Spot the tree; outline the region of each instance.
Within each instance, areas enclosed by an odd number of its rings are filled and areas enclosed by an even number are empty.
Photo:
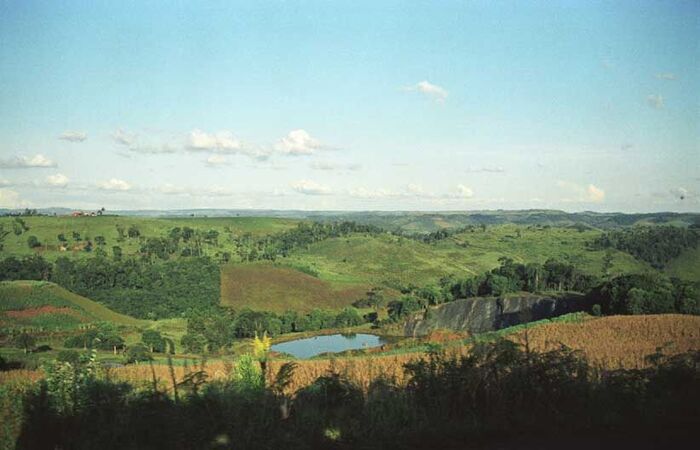
[[[119,261],[122,259],[123,253],[122,248],[118,246],[113,246],[112,249],[113,258],[118,261]]]
[[[14,344],[18,347],[23,349],[25,354],[29,353],[30,350],[34,347],[36,343],[36,339],[31,335],[25,332],[23,332],[14,337]]]
[[[142,333],[142,341],[146,346],[150,348],[150,352],[152,353],[156,352],[161,353],[165,352],[166,348],[166,341],[158,331],[154,330],[147,330]]]
[[[131,225],[128,230],[127,234],[129,238],[138,238],[141,234],[139,230],[135,225]]]
[[[603,258],[602,265],[602,274],[604,279],[608,279],[610,276],[610,272],[613,266],[613,257],[612,252],[609,248],[605,254]]]
[[[41,246],[41,244],[39,240],[36,236],[32,235],[28,237],[27,242],[29,248],[33,249]]]
[[[60,233],[59,235],[58,233],[57,239],[62,243],[63,243],[67,242],[67,238],[66,238],[64,233]]]
[[[181,339],[181,344],[188,353],[202,353],[206,347],[207,341],[203,335],[194,333],[189,333],[184,335]]]
[[[336,316],[335,323],[335,327],[352,327],[360,325],[363,323],[363,318],[355,308],[351,307],[346,307]]]
[[[147,347],[142,343],[138,343],[127,348],[125,358],[126,363],[137,363],[143,361],[148,361],[153,360],[149,352]]]

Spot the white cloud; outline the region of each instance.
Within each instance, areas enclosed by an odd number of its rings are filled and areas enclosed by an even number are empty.
[[[604,201],[605,197],[605,192],[603,189],[599,188],[592,184],[589,184],[586,190],[587,198],[588,201],[598,203]]]
[[[234,153],[239,152],[242,148],[242,143],[229,131],[221,131],[212,134],[196,129],[189,133],[188,139],[187,148],[194,151],[213,151],[227,153]]]
[[[287,136],[279,140],[275,147],[276,150],[289,155],[311,155],[320,149],[325,148],[319,141],[314,138],[306,131],[302,129],[297,129],[289,132]]]
[[[416,91],[424,94],[434,100],[441,103],[447,99],[448,95],[448,91],[442,87],[431,83],[425,80],[419,82],[416,84],[404,89],[410,91]]]
[[[0,179],[0,187],[5,187],[12,186],[14,183],[8,180],[4,179]]]
[[[651,107],[655,109],[663,109],[665,106],[665,99],[662,95],[658,94],[651,94],[647,96],[647,104]]]
[[[346,164],[339,164],[328,162],[319,161],[315,161],[309,166],[315,170],[332,171],[339,170],[356,171],[361,169],[363,167],[359,164],[354,163]]]
[[[17,208],[29,206],[28,202],[21,200],[19,195],[16,191],[8,189],[0,189],[0,207],[5,208]]]
[[[57,167],[57,164],[44,156],[40,154],[31,157],[25,156],[17,156],[12,159],[6,160],[0,160],[0,168],[9,169],[38,168],[48,168]]]
[[[218,154],[213,154],[208,157],[206,161],[206,165],[212,167],[217,167],[230,164],[230,162],[225,156]]]
[[[206,187],[200,188],[181,186],[167,183],[152,189],[158,193],[168,195],[184,195],[194,197],[221,197],[230,196],[234,194],[230,189],[219,187]]]
[[[143,145],[134,143],[129,147],[129,151],[136,153],[155,155],[158,154],[171,154],[176,152],[178,150],[176,148],[168,144],[152,145]]]
[[[599,203],[604,201],[606,194],[604,190],[592,184],[590,184],[586,187],[571,182],[563,181],[558,181],[557,185],[564,190],[574,194],[574,197],[566,197],[561,200],[565,202],[580,202]]]
[[[62,188],[67,186],[69,181],[68,177],[64,175],[59,173],[60,174],[50,175],[46,179],[47,184],[53,187],[60,187]]]
[[[320,184],[313,181],[307,180],[301,180],[291,184],[292,189],[300,193],[307,195],[327,195],[332,193],[332,190],[328,187]]]
[[[384,189],[369,189],[362,187],[351,189],[347,193],[352,197],[364,199],[374,199],[381,198],[396,197],[400,195],[396,192]]]
[[[456,188],[457,197],[458,196],[464,198],[469,198],[473,197],[473,190],[470,188],[462,184],[458,184]]]
[[[117,143],[121,145],[128,146],[132,146],[137,141],[138,135],[134,133],[127,132],[121,129],[117,129],[112,135],[113,140]]]
[[[655,74],[655,78],[662,80],[666,80],[671,81],[676,80],[676,75],[672,73],[668,72],[663,72],[665,73],[659,73]]]
[[[71,142],[78,143],[85,141],[87,138],[87,133],[79,131],[64,131],[59,137],[59,139]]]
[[[123,180],[115,178],[112,178],[108,180],[97,184],[98,189],[113,191],[127,191],[133,188],[129,183]]]

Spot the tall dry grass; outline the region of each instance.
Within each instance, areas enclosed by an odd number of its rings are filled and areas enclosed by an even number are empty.
[[[603,369],[640,368],[648,366],[647,356],[655,354],[659,348],[664,355],[673,355],[693,350],[700,351],[700,317],[683,315],[650,315],[646,316],[613,316],[588,320],[578,323],[552,323],[535,326],[507,336],[510,340],[529,347],[535,351],[553,350],[563,345],[573,349],[582,351],[591,364]],[[288,390],[292,392],[311,383],[319,377],[334,371],[341,374],[366,390],[372,381],[381,376],[392,379],[401,384],[405,381],[404,364],[426,356],[422,352],[392,355],[375,354],[364,357],[352,357],[296,361],[297,367]],[[105,377],[115,381],[125,381],[137,386],[153,386],[154,380],[160,390],[172,390],[172,376],[167,365],[142,363],[105,370]],[[229,378],[234,364],[230,361],[215,360],[191,363],[187,366],[173,366],[174,379],[179,382],[189,373],[199,370],[205,370],[209,380],[223,380]],[[0,373],[0,384],[21,380],[36,381],[44,375],[41,371],[15,370]],[[273,360],[268,363],[267,379],[271,381],[286,360]],[[469,346],[457,346],[446,350],[454,354],[467,354]]]
[[[667,315],[621,316],[612,316],[576,323],[550,323],[527,329],[507,337],[515,342],[525,345],[536,351],[545,351],[557,348],[562,345],[582,351],[591,364],[604,369],[614,369],[623,368],[627,369],[648,367],[649,363],[645,358],[659,351],[665,355],[673,355],[693,350],[700,350],[700,317],[696,316],[669,314]]]

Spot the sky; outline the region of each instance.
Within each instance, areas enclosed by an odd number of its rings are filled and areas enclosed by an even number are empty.
[[[673,211],[700,212],[700,1],[340,1],[152,2],[0,0],[0,208],[51,207],[126,209],[228,208],[326,210],[424,210],[547,209],[636,212]]]

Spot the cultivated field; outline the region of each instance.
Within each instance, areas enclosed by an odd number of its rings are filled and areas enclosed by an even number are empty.
[[[53,330],[58,329],[73,329],[85,324],[100,322],[109,322],[119,325],[136,326],[145,324],[145,322],[128,316],[117,313],[98,303],[69,291],[53,283],[38,281],[2,281],[0,285],[0,326],[7,329],[12,328]]]

